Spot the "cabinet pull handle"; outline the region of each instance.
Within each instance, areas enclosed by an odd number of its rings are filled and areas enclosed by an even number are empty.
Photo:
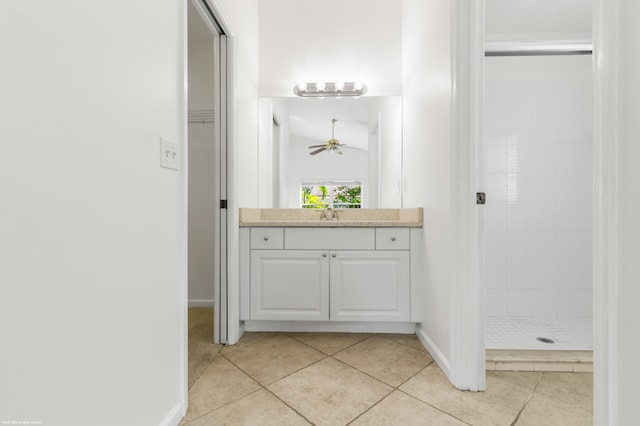
[[[327,257],[327,253],[323,253],[322,256],[326,258]]]
[[[333,257],[335,258],[337,255],[336,253],[333,253],[332,256]]]
[[[393,236],[390,238],[392,239],[390,240],[395,242],[396,241],[396,237],[394,236]]]
[[[264,241],[268,241],[269,239],[269,237],[268,236],[264,236]]]

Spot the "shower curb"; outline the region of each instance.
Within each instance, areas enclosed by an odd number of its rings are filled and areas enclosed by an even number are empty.
[[[593,372],[593,351],[565,350],[506,350],[486,349],[486,370],[497,371],[570,372],[582,372],[586,373]]]

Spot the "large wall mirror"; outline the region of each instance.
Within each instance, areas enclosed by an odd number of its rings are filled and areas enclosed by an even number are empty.
[[[260,98],[259,103],[259,208],[290,208],[311,207],[319,199],[325,202],[330,198],[335,208],[350,207],[373,208],[402,208],[401,178],[402,174],[402,101],[400,96],[382,97],[338,98]],[[362,188],[359,197],[345,197],[346,189],[358,185]],[[341,145],[332,145],[333,149],[322,149],[333,136]],[[325,193],[315,193],[320,187]]]

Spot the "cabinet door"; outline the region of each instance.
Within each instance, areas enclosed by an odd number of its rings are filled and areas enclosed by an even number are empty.
[[[330,275],[330,315],[332,321],[410,321],[410,296],[409,251],[361,251],[345,252],[331,252]]]
[[[329,317],[329,260],[327,251],[263,250],[251,250],[251,320],[296,320],[327,321]]]

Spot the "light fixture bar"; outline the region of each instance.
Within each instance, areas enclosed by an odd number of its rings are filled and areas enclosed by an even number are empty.
[[[359,96],[364,95],[367,91],[367,87],[365,84],[358,82],[315,82],[313,83],[301,83],[296,85],[293,90],[295,95],[303,97],[336,97]]]

